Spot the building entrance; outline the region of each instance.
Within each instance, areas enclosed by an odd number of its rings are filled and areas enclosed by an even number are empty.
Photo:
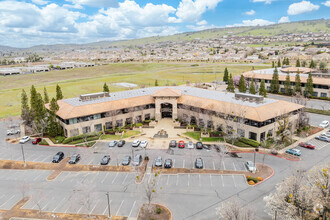
[[[173,107],[172,104],[168,103],[164,103],[162,104],[161,105],[161,110],[160,108],[162,118],[172,118]]]

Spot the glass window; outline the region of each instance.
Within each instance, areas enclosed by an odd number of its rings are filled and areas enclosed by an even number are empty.
[[[117,120],[116,123],[117,128],[118,127],[122,127],[123,125],[123,120],[121,119],[122,120]]]
[[[313,96],[317,97],[318,96],[318,92],[313,92]]]
[[[79,130],[77,129],[71,129],[70,132],[70,136],[75,136],[79,135]]]
[[[69,119],[69,124],[73,124],[78,123],[78,122],[77,118],[72,118],[74,119]]]
[[[87,126],[82,128],[82,132],[85,134],[86,133],[90,133],[91,131],[91,130],[90,126]]]
[[[95,125],[94,126],[94,131],[97,132],[98,132],[102,131],[102,124],[97,124]]]
[[[145,120],[150,120],[150,114],[145,114]]]
[[[105,129],[112,129],[113,125],[112,127],[112,121],[110,122],[106,122],[105,125]]]
[[[327,97],[327,93],[321,93],[321,97]]]
[[[256,140],[257,140],[257,134],[253,132],[249,132],[249,139]]]
[[[101,118],[101,114],[97,114],[95,115],[94,116],[94,121],[96,119],[100,119]]]

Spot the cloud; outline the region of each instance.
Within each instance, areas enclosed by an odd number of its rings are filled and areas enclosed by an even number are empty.
[[[116,0],[67,0],[65,1],[70,2],[74,4],[75,5],[84,5],[92,7],[100,7],[98,8],[107,7],[118,7],[118,1]]]
[[[83,9],[83,7],[82,6],[77,4],[73,5],[69,4],[64,4],[63,7],[66,8],[79,9]]]
[[[265,2],[265,4],[270,4],[274,1],[276,0],[253,0],[251,1],[255,3],[256,2]]]
[[[244,13],[245,15],[249,15],[250,16],[255,14],[255,12],[252,8],[251,10]]]
[[[284,16],[280,18],[278,22],[279,23],[285,23],[290,22],[289,17],[288,16]]]
[[[294,3],[290,5],[287,11],[288,14],[291,15],[296,15],[304,13],[313,11],[318,10],[320,6],[312,4],[310,1],[302,1],[298,3]]]
[[[212,10],[216,8],[219,2],[223,1],[221,0],[182,0],[179,5],[177,9],[176,15],[178,18],[177,22],[198,22],[201,18],[204,13],[208,10]]]
[[[323,3],[322,4],[328,7],[330,7],[330,1],[327,1]]]
[[[267,21],[269,20],[259,19],[255,19],[253,20],[243,20],[242,23],[238,24],[228,25],[225,27],[231,27],[248,26],[263,26],[268,25],[275,24],[275,22]]]
[[[48,1],[42,0],[31,0],[32,2],[38,5],[44,5],[48,3]]]
[[[202,21],[196,23],[196,24],[201,26],[202,25],[206,25],[207,23],[207,21],[206,20],[202,20]]]

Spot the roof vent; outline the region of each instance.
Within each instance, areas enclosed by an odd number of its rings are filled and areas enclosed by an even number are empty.
[[[101,93],[96,93],[88,94],[80,95],[80,101],[88,101],[102,98],[109,97],[110,97],[110,93],[108,92],[99,92]]]
[[[260,103],[264,101],[264,97],[259,95],[255,95],[246,93],[235,93],[235,99],[245,101]]]

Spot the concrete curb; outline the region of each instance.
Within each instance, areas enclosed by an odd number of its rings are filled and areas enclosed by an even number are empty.
[[[68,147],[83,148],[92,148],[90,147],[83,147],[72,145],[38,145],[38,146],[53,147]]]
[[[256,186],[264,182],[265,181],[266,181],[271,178],[274,174],[275,173],[274,169],[270,166],[266,165],[272,169],[272,174],[261,181],[260,181],[257,183],[251,186]]]
[[[287,158],[280,156],[267,153],[257,152],[256,153],[260,154],[264,154],[268,155],[273,156],[284,159],[291,161],[300,161],[301,159],[302,158],[292,159]],[[253,152],[246,152],[236,151],[232,151],[230,152],[237,153],[255,153]]]

